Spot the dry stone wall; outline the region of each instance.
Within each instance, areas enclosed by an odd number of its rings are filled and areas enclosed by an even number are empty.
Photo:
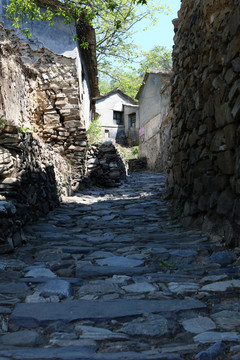
[[[90,184],[97,185],[103,187],[116,187],[120,185],[122,181],[126,179],[126,165],[124,160],[117,148],[113,145],[111,141],[108,141],[101,144],[93,144],[89,147],[87,155],[87,171],[85,184],[89,185]]]
[[[59,204],[59,196],[68,185],[70,189],[70,176],[68,163],[63,161],[62,157],[54,152],[49,145],[44,144],[30,133],[24,132],[15,126],[5,125],[1,125],[0,130],[0,253],[4,253],[10,251],[15,247],[21,244],[24,240],[21,229],[24,224],[36,220],[42,215],[47,213]]]
[[[0,93],[1,102],[0,107],[0,116],[9,123],[25,128],[29,127],[46,143],[50,144],[54,150],[68,160],[72,167],[72,176],[73,188],[83,178],[85,167],[87,140],[81,95],[82,96],[79,85],[75,59],[55,54],[43,47],[33,50],[28,43],[21,40],[16,36],[14,32],[0,27],[0,33],[2,45],[1,56],[1,71],[2,77]]]
[[[240,244],[240,125],[240,59],[239,55],[240,47],[240,5],[238,0],[182,0],[182,4],[178,19],[174,20],[175,30],[175,44],[173,54],[173,68],[175,75],[172,82],[173,123],[171,133],[172,139],[172,159],[168,182],[175,201],[175,207],[184,220],[185,224],[195,224],[203,227],[206,231],[217,234],[225,242],[233,245]]]
[[[23,225],[37,219],[58,205],[61,194],[69,195],[74,187],[76,188],[85,175],[86,169],[87,138],[84,117],[84,98],[86,89],[83,85],[86,81],[79,82],[79,76],[77,67],[73,58],[55,54],[44,47],[37,46],[33,43],[22,40],[17,37],[14,31],[5,29],[0,23],[0,253],[9,252],[25,240],[21,230]],[[90,104],[90,99],[86,102]]]

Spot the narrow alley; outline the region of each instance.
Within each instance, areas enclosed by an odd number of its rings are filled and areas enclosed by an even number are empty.
[[[176,219],[172,218],[167,203],[161,199],[165,189],[165,174],[139,173],[131,175],[121,187],[107,190],[96,188],[86,190],[81,194],[64,199],[61,205],[40,221],[25,228],[26,245],[18,249],[12,254],[0,257],[0,309],[1,317],[0,360],[66,359],[133,360],[229,359],[234,360],[240,359],[240,304],[239,293],[240,289],[239,270],[239,248],[234,253],[209,240],[205,235],[197,231],[184,230]]]

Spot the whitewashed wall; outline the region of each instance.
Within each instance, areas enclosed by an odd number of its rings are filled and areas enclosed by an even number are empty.
[[[105,137],[105,130],[109,132],[109,137],[115,139],[122,135],[127,135],[128,125],[125,114],[125,111],[130,105],[132,113],[137,110],[133,110],[133,105],[130,100],[118,93],[113,93],[108,96],[101,98],[96,101],[96,111],[100,116],[100,121],[102,126],[103,132],[103,137]],[[118,125],[114,124],[113,119],[113,111],[119,111],[124,112],[124,125]]]
[[[142,90],[139,97],[139,116],[140,128],[143,129],[143,136],[140,137],[139,142],[139,158],[146,158],[148,168],[153,171],[165,171],[165,166],[163,163],[162,158],[166,159],[165,152],[168,152],[168,140],[170,125],[170,118],[167,117],[170,107],[170,72],[166,71],[155,73],[150,73]],[[164,132],[162,131],[164,121]],[[162,136],[163,133],[167,135]]]
[[[24,29],[29,29],[32,35],[28,41],[20,30],[12,27],[11,22],[5,15],[5,9],[11,0],[1,0],[0,13],[0,20],[3,24],[5,29],[13,30],[19,39],[29,44],[33,51],[36,51],[42,48],[45,48],[53,52],[53,54],[60,55],[67,58],[75,59],[79,85],[79,99],[81,111],[81,117],[83,117],[87,125],[90,121],[91,117],[90,106],[90,88],[87,76],[87,71],[83,60],[81,57],[77,42],[73,40],[73,39],[76,34],[76,28],[74,23],[70,25],[64,24],[62,17],[56,16],[53,20],[54,26],[49,26],[47,22],[33,22],[29,25],[23,24]],[[84,68],[84,78],[82,75]]]

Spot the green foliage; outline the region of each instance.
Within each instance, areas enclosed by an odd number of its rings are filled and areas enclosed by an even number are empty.
[[[115,69],[109,70],[108,74],[102,74],[100,77],[99,86],[101,94],[105,94],[107,93],[115,88],[119,88],[125,93],[134,99],[143,81],[144,76],[148,68],[152,68],[171,69],[172,63],[171,56],[171,52],[164,47],[160,46],[156,46],[148,52],[143,52],[143,59],[140,63],[139,68],[125,71],[125,66],[119,67]]]
[[[20,132],[28,134],[28,133],[32,133],[32,130],[28,127],[21,126],[22,127],[20,127],[17,128],[19,132],[20,130]],[[6,125],[10,125],[8,121],[4,120],[1,116],[0,118],[0,128],[3,128],[1,129],[5,128]]]
[[[132,151],[132,155],[138,155],[139,151],[139,146],[135,146]]]
[[[25,29],[23,24],[28,25],[33,21],[46,21],[51,27],[53,24],[53,19],[55,15],[63,16],[65,24],[70,24],[74,20],[78,21],[80,19],[83,9],[80,2],[70,1],[67,0],[57,6],[46,6],[45,11],[41,11],[40,7],[35,0],[11,0],[7,8],[7,14],[8,18],[12,21],[13,26],[20,29],[24,33],[26,37],[30,37],[31,35],[30,31]]]
[[[143,76],[149,68],[168,69],[169,71],[172,67],[172,56],[171,52],[164,47],[162,46],[155,46],[153,49],[148,52],[143,52],[144,59],[142,60],[140,64],[139,73]]]
[[[106,94],[112,90],[113,90],[113,87],[111,85],[111,81],[105,77],[103,76],[102,75],[99,79],[98,86],[99,84],[99,89],[101,94]]]
[[[176,265],[180,264],[177,262],[169,263],[166,261],[162,259],[161,258],[160,264],[158,265],[163,266],[167,268],[175,268],[176,266]]]
[[[133,98],[135,98],[136,95],[142,82],[142,77],[137,74],[137,72],[133,71],[125,71],[125,70],[121,68],[122,69],[117,69],[112,73],[111,77],[105,75],[105,76],[100,77],[99,85],[100,93],[105,94],[112,90],[116,88],[120,88],[124,93]]]
[[[88,139],[89,144],[92,145],[91,144],[100,142],[100,141],[102,134],[102,129],[101,124],[98,116],[96,119],[95,119],[91,122],[87,131]]]
[[[32,130],[28,127],[24,127],[22,126],[17,129],[20,131],[20,132],[28,134],[28,133],[32,133]]]
[[[142,82],[143,76],[148,67],[156,67],[167,68],[171,67],[170,53],[160,46],[155,48],[148,53],[146,52],[141,53],[138,47],[132,43],[132,36],[135,32],[135,25],[144,20],[148,19],[148,26],[144,30],[156,24],[159,16],[163,12],[167,13],[171,10],[159,0],[157,5],[155,0],[60,0],[57,5],[45,6],[45,12],[40,9],[38,0],[10,0],[7,10],[7,15],[11,20],[15,28],[19,28],[28,37],[32,36],[27,25],[34,21],[46,21],[49,25],[53,25],[55,15],[62,16],[66,24],[71,24],[74,20],[77,24],[83,15],[95,29],[97,42],[97,56],[98,68],[100,76],[100,91],[104,94],[117,87],[130,96],[134,98]],[[80,45],[83,49],[88,50],[88,43],[84,40]],[[140,56],[144,56],[139,66],[136,60]],[[76,35],[73,40],[80,41]]]
[[[129,160],[137,157],[138,153],[138,146],[133,147],[135,148],[129,147],[124,147],[118,144],[115,145],[118,150],[124,159],[125,160]]]
[[[0,116],[0,128],[4,128],[6,124],[6,121],[2,118]]]
[[[10,2],[7,6],[7,15],[12,21],[14,28],[22,28],[23,23],[29,23],[32,21],[46,21],[49,25],[53,25],[53,20],[55,15],[62,16],[66,24],[70,24],[74,21],[78,22],[83,13],[85,17],[97,30],[100,29],[100,32],[97,31],[97,35],[101,38],[100,43],[101,52],[104,47],[108,47],[112,40],[112,34],[115,37],[119,30],[121,34],[133,26],[130,23],[134,16],[134,21],[138,21],[143,18],[146,14],[138,14],[136,19],[136,9],[139,9],[139,5],[143,5],[147,8],[147,0],[64,0],[60,0],[57,5],[45,6],[45,11],[41,11],[38,0],[10,0]],[[22,29],[27,34],[25,35],[31,36],[29,30]],[[163,6],[159,6],[154,9],[163,8]]]
[[[84,50],[88,50],[89,46],[88,42],[82,42],[81,44],[80,42],[80,47]]]
[[[129,61],[133,62],[137,55],[137,46],[132,43],[131,36],[135,33],[134,26],[142,20],[149,20],[149,27],[157,23],[159,14],[166,10],[170,10],[167,6],[162,4],[160,0],[157,6],[153,0],[70,0],[60,0],[56,6],[45,6],[45,11],[41,11],[38,0],[10,0],[7,10],[7,15],[11,20],[14,27],[20,29],[28,37],[32,35],[25,25],[29,24],[33,21],[46,21],[49,25],[53,25],[55,15],[62,16],[66,24],[70,24],[74,21],[78,22],[83,15],[95,29],[97,42],[97,59],[100,71],[107,73],[111,72],[113,59],[124,62]],[[86,50],[87,45],[85,41],[82,45]],[[78,40],[76,36],[74,39]]]
[[[105,74],[111,74],[119,66],[125,69],[128,67],[132,70],[131,66],[125,64],[136,64],[136,59],[139,55],[139,48],[132,43],[132,35],[136,32],[135,25],[144,19],[144,21],[148,20],[148,25],[144,30],[156,24],[160,13],[164,11],[168,12],[170,9],[159,0],[158,5],[152,0],[145,1],[123,0],[116,0],[114,11],[108,13],[106,9],[99,13],[95,20],[93,22],[96,33],[97,41],[97,58],[99,66],[99,71]],[[114,64],[114,58],[118,62],[116,66]],[[145,4],[145,6],[139,6],[139,4]]]

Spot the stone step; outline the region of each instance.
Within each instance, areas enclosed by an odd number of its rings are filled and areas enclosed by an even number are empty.
[[[7,349],[0,349],[0,359],[8,360],[10,356],[12,360],[18,360],[51,360],[55,359],[62,360],[85,360],[83,359],[92,360],[157,360],[184,360],[179,354],[158,354],[150,355],[140,354],[136,352],[131,351],[127,352],[109,353],[94,353],[91,349],[75,346],[70,347],[56,348],[37,348]]]
[[[76,300],[70,301],[66,301],[59,303],[29,303],[31,304],[21,303],[17,304],[11,316],[11,320],[16,324],[23,327],[34,327],[47,325],[52,322],[61,321],[68,323],[78,320],[90,319],[92,320],[105,319],[103,320],[141,315],[147,313],[178,312],[184,310],[202,309],[206,307],[205,304],[197,300],[192,299],[176,300],[140,300],[118,299],[119,300],[99,301],[80,301]]]
[[[83,278],[83,279],[95,277],[109,276],[116,275],[124,275],[131,276],[145,274],[154,272],[156,269],[153,267],[135,267],[137,268],[118,266],[106,266],[88,265],[84,265],[86,266],[77,267],[76,270],[76,277],[79,278]]]

